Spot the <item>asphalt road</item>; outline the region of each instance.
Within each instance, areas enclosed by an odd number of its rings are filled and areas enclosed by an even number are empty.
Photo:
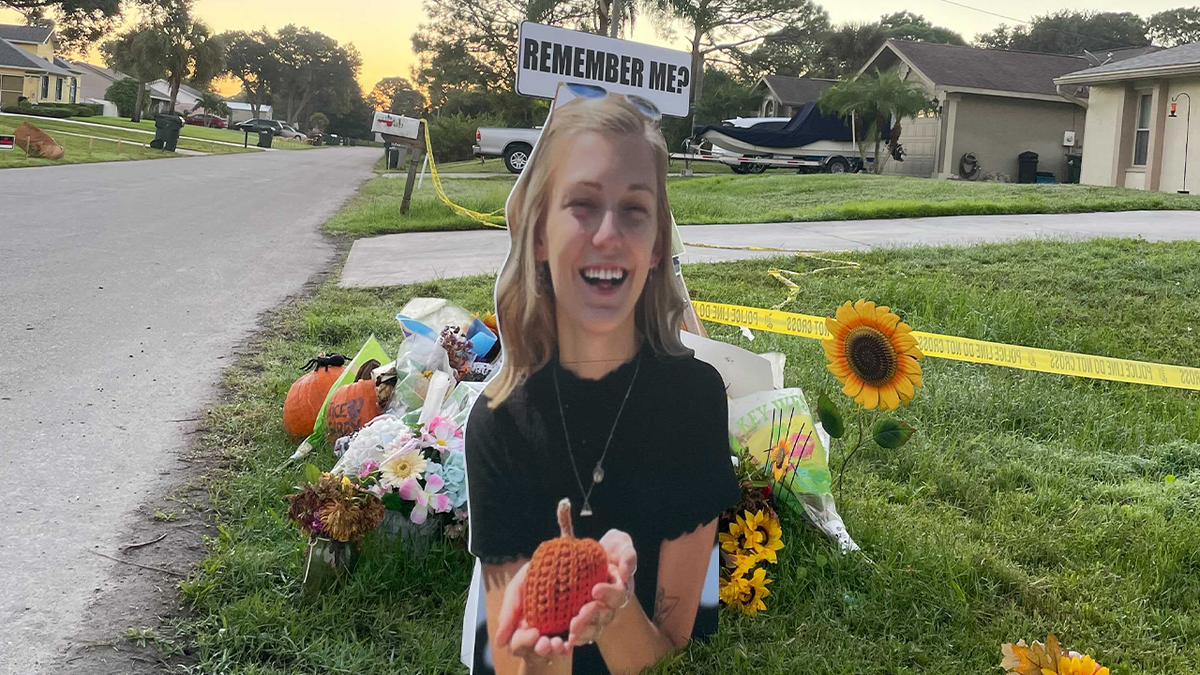
[[[365,148],[326,149],[38,168],[0,170],[0,477],[0,675],[69,672],[53,664],[71,636],[80,633],[86,606],[114,564],[89,552],[117,553],[122,528],[142,500],[184,479],[175,457],[189,442],[187,421],[201,415],[235,349],[253,334],[259,316],[296,292],[332,259],[335,250],[319,233],[319,226],[368,178],[378,151]]]

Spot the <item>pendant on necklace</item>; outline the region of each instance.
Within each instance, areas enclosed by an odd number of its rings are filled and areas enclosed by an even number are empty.
[[[594,469],[592,476],[594,484],[598,484],[602,482],[604,477],[604,472],[599,462]]]
[[[593,512],[589,503],[586,499],[581,509],[580,516],[583,517],[587,517],[593,515]]]

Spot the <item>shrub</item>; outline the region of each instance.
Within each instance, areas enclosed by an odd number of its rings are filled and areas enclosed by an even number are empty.
[[[473,156],[472,147],[475,143],[477,128],[483,126],[503,126],[503,120],[500,115],[493,113],[485,113],[471,116],[460,112],[450,115],[446,115],[428,120],[431,143],[435,159],[440,162],[449,162],[469,159]]]
[[[138,82],[132,78],[126,78],[115,82],[109,86],[105,93],[105,99],[117,105],[119,115],[123,117],[131,117],[136,104]],[[150,109],[151,102],[149,92],[143,96],[143,113],[147,113]]]
[[[50,105],[40,105],[36,106],[28,105],[11,105],[0,108],[0,112],[24,115],[64,119],[72,116],[73,111]]]

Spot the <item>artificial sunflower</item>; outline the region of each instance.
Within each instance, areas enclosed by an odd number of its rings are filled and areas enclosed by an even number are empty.
[[[738,588],[743,591],[736,596],[730,591],[730,599],[726,601],[726,605],[737,610],[748,616],[755,616],[757,612],[766,610],[766,606],[762,599],[770,595],[770,591],[765,587],[773,581],[766,578],[766,573],[764,569],[760,568],[755,571],[753,576],[748,579],[741,579],[742,584]]]
[[[760,545],[765,541],[766,533],[763,524],[767,517],[761,509],[755,513],[748,511],[744,512],[745,517],[738,515],[735,521],[729,523],[727,533],[719,533],[719,539],[723,550],[735,554],[756,552],[756,546]]]
[[[749,598],[751,592],[749,582],[742,574],[736,574],[727,579],[722,579],[719,594],[720,600],[728,606],[732,606],[739,605]]]
[[[1103,667],[1098,664],[1089,656],[1073,653],[1070,655],[1063,655],[1059,657],[1058,664],[1058,675],[1109,675],[1110,671],[1108,667]]]
[[[882,408],[890,410],[910,401],[915,394],[915,388],[922,386],[921,368],[917,360],[924,357],[911,333],[912,329],[886,306],[877,306],[872,302],[860,299],[852,306],[849,301],[837,309],[835,318],[826,318],[826,325],[833,338],[822,342],[828,361],[827,367],[843,385],[843,393],[852,397],[866,409]]]
[[[776,551],[785,547],[781,539],[782,535],[782,529],[778,519],[771,517],[767,517],[763,523],[763,541],[753,546],[754,550],[759,559],[766,560],[772,563],[777,563]]]

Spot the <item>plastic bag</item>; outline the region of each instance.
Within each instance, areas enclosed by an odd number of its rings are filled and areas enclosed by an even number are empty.
[[[310,453],[314,447],[323,447],[327,442],[331,443],[337,439],[327,439],[326,411],[330,399],[339,387],[354,381],[358,372],[367,361],[375,360],[381,363],[389,359],[387,354],[373,334],[364,344],[354,358],[347,366],[340,377],[333,383],[317,416],[314,426],[314,431],[296,450],[290,459],[299,459]]]
[[[456,326],[465,330],[472,323],[471,314],[461,307],[441,298],[413,298],[400,310],[400,314],[407,318],[420,322],[433,329],[437,333],[445,326]]]

